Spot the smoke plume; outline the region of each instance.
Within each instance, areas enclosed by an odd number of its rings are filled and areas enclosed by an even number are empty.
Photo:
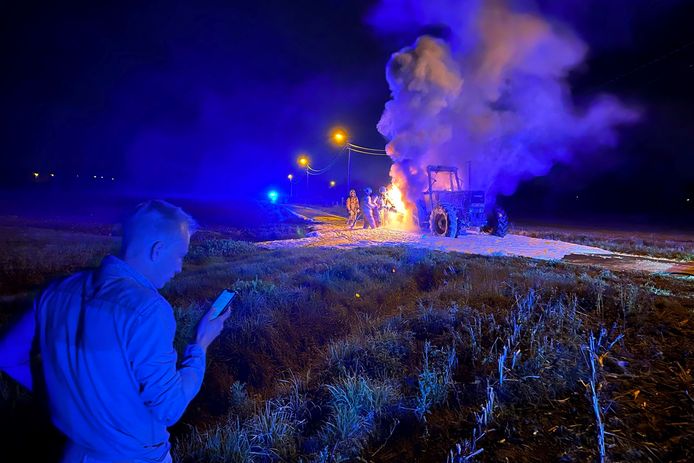
[[[386,67],[386,76],[392,95],[378,124],[378,130],[389,140],[387,151],[395,162],[390,171],[394,183],[407,191],[408,199],[414,201],[426,187],[426,165],[451,165],[459,167],[464,188],[487,190],[488,201],[494,201],[497,194],[512,194],[522,180],[547,174],[555,162],[570,163],[580,160],[581,154],[598,148],[614,146],[617,141],[616,126],[637,120],[638,113],[609,95],[597,96],[583,108],[573,104],[567,81],[568,73],[583,62],[587,52],[586,44],[566,27],[531,13],[511,11],[507,3],[495,0],[466,2],[433,0],[429,2],[397,1],[383,1],[370,19],[381,29],[433,25],[448,31],[446,40],[426,35],[419,37],[413,45],[393,54]],[[473,174],[468,180],[468,160]]]

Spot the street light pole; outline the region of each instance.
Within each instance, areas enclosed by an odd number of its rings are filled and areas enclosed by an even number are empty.
[[[351,185],[351,144],[349,139],[349,135],[344,129],[340,128],[336,128],[332,133],[331,137],[333,142],[342,147],[346,147],[348,155],[347,172],[347,189],[349,192]]]
[[[302,154],[298,160],[300,166],[305,166],[306,170],[306,198],[308,198],[308,193],[309,183],[308,185],[309,177],[309,168],[310,170],[309,160],[307,156]]]
[[[290,198],[294,197],[293,196],[293,175],[289,173],[288,178],[290,182]]]
[[[351,158],[351,151],[349,142],[348,141],[347,147],[348,155],[347,176],[347,190],[349,193],[350,189],[350,183],[351,185],[350,178]]]

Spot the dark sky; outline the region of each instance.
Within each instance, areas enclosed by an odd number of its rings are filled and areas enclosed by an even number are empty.
[[[356,143],[381,148],[386,143],[375,128],[389,95],[384,69],[390,54],[409,44],[422,32],[437,32],[435,27],[384,37],[365,21],[375,1],[262,1],[251,2],[211,1],[83,2],[6,2],[0,9],[0,46],[2,50],[2,120],[0,147],[3,163],[0,178],[6,190],[31,187],[33,172],[54,173],[53,183],[72,181],[71,188],[81,188],[94,175],[117,179],[108,187],[124,193],[135,191],[167,194],[220,195],[260,194],[271,186],[287,187],[287,174],[294,173],[298,193],[305,184],[294,159],[306,151],[317,169],[330,164],[338,152],[326,142],[330,128],[339,124],[347,128]],[[589,60],[570,80],[576,101],[607,91],[645,109],[641,123],[624,131],[619,149],[597,154],[581,166],[557,166],[549,175],[524,184],[514,197],[501,200],[522,215],[562,213],[622,214],[680,223],[691,221],[694,201],[694,2],[667,0],[550,0],[537,2],[515,2],[570,24],[590,47]],[[375,186],[387,179],[388,160],[355,155],[352,166],[352,183]],[[318,194],[329,195],[328,180],[345,186],[346,159],[341,158],[327,174],[309,179]]]

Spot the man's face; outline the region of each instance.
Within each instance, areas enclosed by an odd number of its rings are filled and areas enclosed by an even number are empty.
[[[182,225],[180,229],[162,238],[162,240],[156,243],[152,258],[153,262],[153,283],[157,288],[161,288],[177,274],[182,270],[182,266],[183,260],[188,251],[190,239],[189,231],[187,225]]]
[[[351,193],[350,191],[350,196],[356,196],[356,194],[353,190]]]

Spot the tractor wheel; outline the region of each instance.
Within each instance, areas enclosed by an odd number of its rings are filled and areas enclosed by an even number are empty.
[[[438,236],[443,236],[455,238],[457,234],[458,224],[458,220],[457,213],[454,207],[450,205],[444,204],[435,207],[430,216],[430,229],[433,235]]]
[[[509,225],[508,222],[508,217],[505,211],[501,208],[497,207],[494,211],[494,225],[492,228],[491,234],[500,237],[504,237],[508,232]]]

